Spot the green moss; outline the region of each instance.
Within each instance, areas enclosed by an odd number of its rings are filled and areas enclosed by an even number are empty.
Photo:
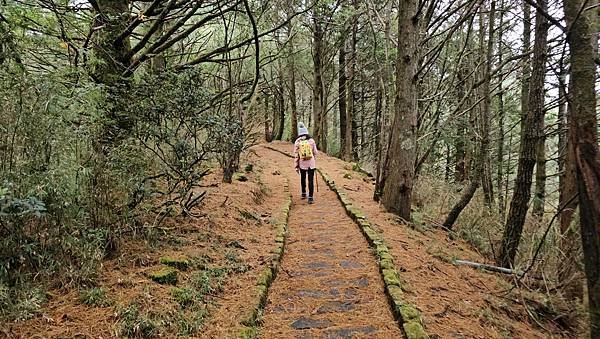
[[[381,252],[383,253],[378,253],[378,256],[380,260],[388,260],[393,261],[393,258],[389,252]]]
[[[238,337],[242,339],[253,339],[258,338],[258,332],[256,327],[249,327],[245,326],[239,331],[239,335]]]
[[[376,246],[376,252],[379,258],[383,258],[384,255],[387,254],[389,255],[389,250],[386,245],[382,244],[380,244]]]
[[[347,207],[347,209],[351,216],[356,220],[366,219],[366,218],[362,211],[357,208],[353,206],[349,206],[351,207]]]
[[[414,321],[410,321],[403,324],[403,328],[407,338],[410,339],[428,339],[429,337],[424,330],[422,326],[419,322]]]
[[[352,175],[349,173],[344,173],[343,177],[346,179],[352,179]]]
[[[190,265],[190,261],[187,259],[176,258],[168,257],[164,257],[160,258],[160,263],[181,270],[187,270]]]
[[[395,305],[401,305],[403,302],[403,296],[404,294],[402,290],[399,286],[393,285],[388,285],[387,287],[388,293],[393,301]]]
[[[419,321],[420,319],[420,313],[414,306],[407,304],[401,304],[403,305],[399,305],[399,309],[398,310],[404,322],[415,321]]]
[[[394,269],[395,267],[395,266],[392,259],[391,258],[387,258],[385,259],[381,259],[379,263],[379,266],[383,269]]]
[[[262,309],[262,307],[266,304],[268,293],[268,287],[265,285],[258,285],[258,289],[257,289],[259,301],[259,308]]]
[[[183,307],[185,307],[189,306],[193,304],[196,298],[196,294],[194,290],[187,288],[179,288],[173,287],[170,292],[172,297]]]
[[[383,269],[382,271],[385,284],[388,285],[392,285],[401,286],[401,283],[398,275],[396,271],[392,269]]]
[[[246,164],[244,169],[246,173],[247,172],[248,173],[253,171],[253,164],[248,163],[250,164]]]
[[[165,267],[161,269],[152,273],[148,274],[148,277],[152,280],[160,284],[168,284],[175,285],[177,282],[177,270],[171,267]]]
[[[238,181],[243,182],[249,181],[246,175],[241,173],[236,173],[233,178]]]
[[[260,285],[269,286],[273,278],[273,272],[271,268],[270,267],[266,267],[262,272],[258,280],[257,284]]]
[[[283,235],[279,235],[275,238],[275,242],[278,243],[284,243],[284,239],[285,240]]]

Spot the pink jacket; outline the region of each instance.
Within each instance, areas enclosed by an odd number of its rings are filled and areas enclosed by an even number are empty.
[[[312,138],[308,139],[312,149],[313,156],[311,159],[305,160],[301,159],[299,154],[299,150],[300,142],[306,139],[306,136],[301,136],[294,142],[294,167],[299,168],[304,170],[309,169],[316,169],[316,162],[315,158],[317,154],[317,149],[315,141]]]

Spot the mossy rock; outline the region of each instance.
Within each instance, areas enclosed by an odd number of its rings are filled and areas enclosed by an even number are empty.
[[[395,266],[392,259],[388,258],[384,259],[381,259],[379,263],[379,267],[380,266],[382,270],[385,269],[395,269]]]
[[[376,251],[379,257],[381,258],[381,257],[384,253],[388,253],[389,255],[389,250],[387,246],[383,244],[381,244],[376,246]]]
[[[155,272],[149,273],[148,276],[150,279],[160,284],[168,284],[175,285],[177,282],[177,270],[171,267],[165,267]]]
[[[249,164],[251,163],[247,164],[246,164],[244,168],[245,172],[247,172],[248,173],[253,171],[253,164]]]
[[[233,178],[238,181],[243,182],[244,182],[248,181],[248,177],[244,174],[240,173],[236,173]]]
[[[344,173],[343,177],[346,179],[352,179],[352,175],[349,173]]]
[[[415,321],[411,321],[407,322],[404,322],[403,327],[404,331],[406,335],[407,339],[429,339],[429,337],[424,330],[422,326],[419,322]]]
[[[416,321],[420,321],[420,312],[413,306],[409,304],[403,304],[395,306],[398,307],[398,311],[400,314],[404,322]]]
[[[273,277],[273,272],[271,268],[270,267],[266,267],[262,272],[258,280],[257,284],[260,285],[269,286],[272,281]]]
[[[276,243],[278,244],[272,251],[276,256],[278,259],[283,253],[283,243]]]
[[[357,208],[353,206],[349,206],[347,209],[351,216],[356,220],[364,219],[366,218],[362,211]]]
[[[160,263],[180,270],[184,271],[188,269],[190,265],[190,261],[187,259],[179,258],[167,257],[163,257],[161,258],[160,259]]]
[[[390,297],[393,301],[395,306],[397,307],[402,305],[403,304],[403,300],[404,294],[401,287],[394,285],[388,285],[387,288],[388,293]]]
[[[401,286],[401,282],[398,275],[396,271],[392,269],[383,269],[382,272],[384,280],[385,285],[392,285]]]
[[[393,258],[389,252],[381,252],[383,253],[378,253],[378,256],[380,260],[388,260],[393,261]]]
[[[257,328],[252,326],[253,327],[244,326],[239,332],[239,338],[242,339],[253,339],[258,338],[258,333]]]
[[[261,309],[266,303],[268,295],[268,287],[265,285],[261,285],[258,285],[258,291],[257,289],[259,301],[259,309]]]
[[[277,235],[276,239],[275,237],[275,242],[280,243],[284,243],[285,239],[283,235]]]
[[[381,242],[381,238],[379,234],[374,230],[370,227],[364,227],[363,230],[364,233],[370,241],[369,242],[377,246],[375,243],[377,241]]]

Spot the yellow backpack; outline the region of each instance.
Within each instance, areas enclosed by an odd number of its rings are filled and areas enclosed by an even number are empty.
[[[312,148],[308,140],[301,140],[300,143],[299,147],[300,153],[300,157],[304,160],[310,160],[313,156],[312,152]]]

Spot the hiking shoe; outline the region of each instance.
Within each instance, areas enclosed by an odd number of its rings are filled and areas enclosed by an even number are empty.
[[[308,202],[309,204],[313,204],[314,202],[314,198],[312,197],[308,197]]]
[[[302,193],[301,195],[301,199],[306,199],[306,193]]]

